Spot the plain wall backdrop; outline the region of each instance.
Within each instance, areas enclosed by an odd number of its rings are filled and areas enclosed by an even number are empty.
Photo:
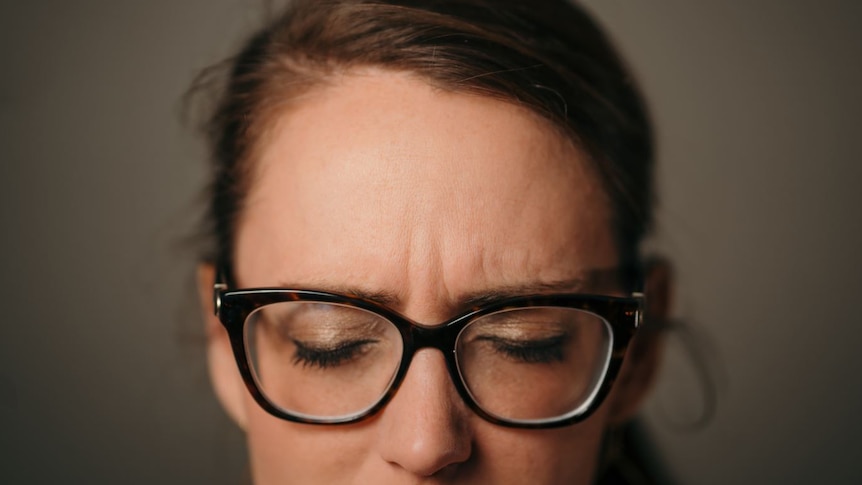
[[[192,275],[195,253],[182,243],[197,219],[206,171],[202,142],[180,121],[180,98],[198,70],[227,56],[264,15],[264,0],[5,2],[0,3],[0,323],[0,483],[237,484],[244,480],[245,458],[241,434],[224,416],[209,387]],[[717,413],[704,429],[687,430],[702,408],[702,390],[678,335],[671,336],[665,372],[645,411],[659,451],[682,484],[862,484],[862,378],[862,319],[858,308],[862,291],[862,137],[859,120],[862,109],[862,3],[851,0],[591,0],[587,2],[629,59],[649,99],[659,132],[661,201],[655,247],[676,262],[679,287],[677,311],[702,341],[719,394]]]

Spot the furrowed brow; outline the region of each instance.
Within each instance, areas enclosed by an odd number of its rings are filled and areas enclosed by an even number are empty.
[[[547,282],[527,282],[523,284],[508,285],[486,289],[468,293],[458,298],[456,305],[461,308],[472,308],[490,305],[512,297],[542,294],[565,293],[575,293],[594,290],[607,285],[605,281],[610,275],[614,275],[616,271],[598,271],[569,279]],[[302,289],[312,289],[367,300],[396,309],[402,301],[396,292],[372,290],[350,285],[342,285],[320,284],[310,286],[281,283],[281,288]]]

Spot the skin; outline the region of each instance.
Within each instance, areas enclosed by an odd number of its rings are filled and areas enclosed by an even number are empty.
[[[588,269],[613,267],[617,263],[608,201],[582,152],[541,119],[521,107],[488,98],[440,90],[409,74],[372,70],[343,74],[309,93],[273,125],[254,164],[251,187],[237,233],[236,276],[240,287],[282,286],[343,292],[354,289],[387,296],[389,306],[418,322],[436,324],[463,310],[465,296],[490,292],[513,293],[535,292],[537,285],[558,285],[561,292]],[[647,384],[651,365],[628,362],[610,397],[592,417],[576,425],[552,430],[521,430],[492,425],[471,412],[456,392],[439,351],[425,348],[416,354],[404,381],[387,408],[369,420],[345,426],[325,427],[284,422],[262,411],[243,386],[222,327],[208,316],[210,369],[216,391],[228,412],[247,433],[254,483],[403,484],[473,483],[588,484],[595,474],[604,429],[631,416]],[[199,273],[205,314],[211,315],[212,268],[204,266]]]

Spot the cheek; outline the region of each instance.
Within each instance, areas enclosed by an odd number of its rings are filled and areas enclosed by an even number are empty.
[[[364,424],[333,427],[326,427],[297,424],[274,418],[264,411],[250,398],[246,404],[249,411],[246,431],[250,457],[250,463],[255,485],[270,485],[290,483],[345,483],[367,464],[372,435]]]
[[[525,430],[479,425],[476,430],[474,456],[485,479],[480,481],[490,483],[529,483],[547,485],[586,485],[592,483],[599,460],[607,418],[605,412],[601,409],[584,422],[563,428],[544,430]]]
[[[586,485],[592,483],[601,450],[603,434],[607,421],[607,415],[603,407],[585,422],[564,428],[547,430],[523,430],[501,427],[479,420],[473,422],[473,437],[472,454],[468,462],[461,464],[460,477],[466,483],[529,483],[539,485]],[[321,427],[295,424],[275,419],[263,411],[249,397],[247,431],[252,474],[256,485],[295,483],[351,483],[358,477],[371,478],[374,474],[374,426],[377,421],[342,427]]]

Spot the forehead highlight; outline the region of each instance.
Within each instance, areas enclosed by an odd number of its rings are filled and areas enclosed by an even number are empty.
[[[579,268],[613,265],[613,259],[596,253],[594,246],[606,243],[608,227],[607,204],[583,154],[525,110],[497,100],[444,92],[412,77],[387,73],[381,76],[348,77],[307,99],[296,111],[285,114],[259,162],[261,166],[241,220],[237,259],[243,283],[257,286],[285,280],[300,283],[320,281],[320,275],[339,275],[341,286],[355,281],[381,301],[394,302],[384,294],[394,292],[402,303],[415,294],[445,293],[449,303],[458,304],[467,293],[487,293],[493,289],[532,282],[570,280]]]

